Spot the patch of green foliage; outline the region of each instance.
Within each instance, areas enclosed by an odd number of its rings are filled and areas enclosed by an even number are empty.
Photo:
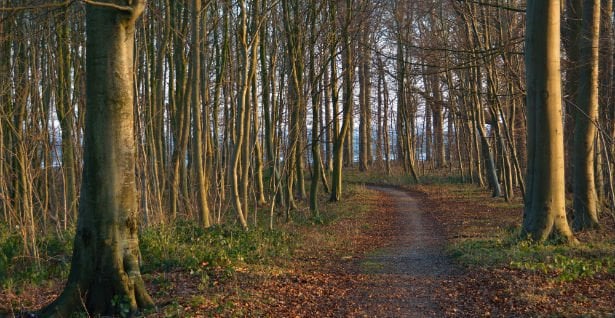
[[[376,273],[384,268],[384,264],[382,262],[370,260],[366,260],[366,261],[361,262],[360,266],[361,266],[362,271],[369,273]]]
[[[343,187],[343,196],[341,201],[337,202],[333,202],[329,201],[330,194],[326,193],[321,195],[319,207],[320,213],[315,215],[307,209],[301,209],[291,211],[291,218],[293,224],[301,226],[328,226],[342,219],[353,218],[358,218],[361,214],[369,211],[368,207],[361,202],[360,196],[364,196],[368,191],[365,185],[361,183],[344,182]]]
[[[38,237],[36,244],[39,255],[37,259],[27,256],[21,235],[17,230],[11,229],[5,224],[0,224],[0,287],[10,289],[25,284],[38,284],[54,278],[65,278],[70,268],[70,257],[72,254],[72,239],[74,235],[74,229],[72,229],[58,233],[54,232],[43,236]]]
[[[230,225],[216,226],[206,229],[193,222],[180,221],[172,225],[163,225],[144,229],[140,236],[140,247],[144,265],[143,272],[166,271],[173,269],[188,270],[192,272],[205,272],[214,268],[232,271],[235,265],[246,263],[263,263],[275,257],[290,253],[292,241],[289,235],[283,231],[263,229],[258,228],[245,231],[239,227]]]
[[[496,237],[488,239],[468,239],[454,244],[450,249],[451,254],[461,263],[467,266],[493,267],[500,266],[507,266],[511,268],[541,272],[559,282],[573,281],[582,278],[591,278],[600,274],[615,273],[615,242],[605,242],[597,244],[563,245],[556,241],[549,241],[543,244],[539,244],[525,240],[519,240],[514,231],[510,230]]]
[[[431,175],[427,174],[429,175],[420,176],[419,180],[421,184],[463,184],[467,183],[467,180],[465,180],[459,175],[454,174],[448,175]]]
[[[562,281],[571,281],[585,277],[593,277],[597,274],[606,272],[611,273],[615,272],[615,259],[612,255],[602,258],[586,258],[556,254],[543,262],[511,262],[512,267],[544,272],[546,274],[551,272],[557,275],[557,280]]]
[[[113,307],[115,311],[120,317],[125,318],[130,317],[131,315],[130,300],[127,296],[119,296],[117,295],[113,297],[111,302]]]
[[[211,269],[220,269],[230,275],[235,265],[243,263],[264,263],[274,257],[288,255],[292,247],[291,235],[281,230],[256,229],[245,231],[238,227],[230,226],[215,226],[208,229],[201,228],[196,222],[183,221],[170,225],[145,228],[140,235],[140,245],[144,267],[143,272],[164,271],[179,269],[200,273],[204,273]],[[38,285],[53,279],[65,279],[70,269],[70,261],[72,254],[72,242],[74,235],[74,228],[59,234],[55,232],[39,238],[37,244],[40,258],[36,259],[27,256],[20,233],[0,223],[0,288],[13,289],[28,284]]]
[[[206,229],[191,221],[180,221],[171,224],[144,227],[139,235],[143,274],[174,270],[185,270],[201,275],[204,286],[209,284],[211,271],[216,271],[216,275],[232,275],[235,268],[244,264],[266,264],[282,257],[288,256],[301,240],[287,226],[283,225],[272,231],[263,226],[257,226],[246,232],[236,225],[219,225]],[[0,224],[0,289],[12,289],[27,285],[39,285],[50,280],[64,280],[68,275],[75,232],[74,228],[59,232],[54,230],[37,238],[38,258],[28,257],[19,229],[9,227],[5,224]],[[362,185],[344,184],[344,201],[335,203],[323,202],[320,215],[315,216],[306,209],[292,211],[292,223],[301,227],[324,226],[345,218],[355,218],[369,209],[354,199],[365,194],[366,188]],[[164,279],[152,274],[154,282],[164,287]]]

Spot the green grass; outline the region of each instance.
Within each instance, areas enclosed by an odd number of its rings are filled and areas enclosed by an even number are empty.
[[[506,266],[513,268],[543,273],[556,281],[572,281],[586,277],[590,278],[603,274],[615,274],[615,242],[604,242],[596,244],[584,244],[576,246],[563,245],[556,242],[549,242],[542,244],[533,243],[526,240],[519,240],[514,230],[508,230],[488,239],[468,239],[454,244],[450,249],[451,254],[461,263],[467,266],[491,267]]]

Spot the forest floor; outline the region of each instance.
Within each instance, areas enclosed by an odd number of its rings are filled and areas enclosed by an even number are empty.
[[[327,204],[323,210],[334,210],[343,207],[351,210],[324,221],[321,225],[292,224],[285,227],[298,242],[289,255],[263,263],[247,263],[235,266],[231,272],[221,269],[205,276],[182,270],[158,271],[144,275],[150,291],[158,305],[157,310],[146,313],[147,317],[538,317],[615,317],[615,236],[611,218],[604,216],[605,227],[596,232],[578,235],[584,247],[572,248],[558,246],[534,247],[512,239],[521,220],[522,206],[519,202],[506,204],[501,198],[491,199],[485,190],[471,185],[454,184],[450,185],[433,184],[407,187],[357,186],[347,203]],[[0,311],[10,303],[13,308],[32,309],[39,308],[54,298],[62,288],[61,282],[57,281],[37,286],[24,287],[18,295],[0,290]]]
[[[615,254],[613,228],[608,218],[603,221],[608,225],[600,231],[578,236],[590,249],[556,251],[528,246],[515,242],[507,242],[521,221],[522,203],[505,203],[502,198],[492,199],[485,190],[472,185],[433,185],[402,187],[365,187],[353,194],[351,207],[360,207],[321,227],[297,227],[301,242],[290,258],[273,266],[241,268],[231,280],[200,292],[194,281],[184,274],[178,274],[173,285],[186,286],[167,296],[174,305],[162,309],[158,316],[167,316],[175,309],[178,316],[321,317],[615,317],[615,272],[611,263],[598,266],[586,259],[602,259],[612,263]],[[610,242],[604,249],[591,242]],[[509,254],[500,255],[500,249]]]
[[[200,302],[196,306],[184,303],[173,308],[179,315],[274,317],[439,317],[456,315],[457,309],[448,305],[446,301],[455,295],[450,294],[456,278],[464,272],[446,253],[446,239],[444,231],[432,214],[421,209],[415,197],[405,190],[393,187],[370,187],[362,188],[353,198],[358,199],[362,208],[320,228],[299,228],[302,241],[291,258],[279,264],[277,268],[270,266],[258,270],[247,268],[213,290],[204,292]],[[185,295],[168,295],[169,302],[175,299],[194,299],[197,286],[183,288]],[[182,280],[181,273],[174,285],[190,286],[190,279]],[[158,315],[169,316],[169,306]],[[216,296],[212,298],[206,295],[210,292]]]

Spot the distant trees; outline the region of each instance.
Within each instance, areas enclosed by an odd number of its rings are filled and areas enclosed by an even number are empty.
[[[331,201],[343,200],[343,171],[357,165],[359,171],[393,174],[402,173],[418,183],[425,174],[443,174],[490,188],[492,195],[509,201],[522,192],[533,214],[546,193],[537,199],[530,196],[551,186],[542,169],[530,165],[549,143],[541,139],[526,140],[526,131],[545,137],[538,129],[558,127],[543,125],[542,119],[543,101],[533,94],[540,84],[538,70],[524,60],[524,42],[526,31],[526,1],[514,0],[496,5],[483,1],[434,1],[430,0],[350,1],[245,0],[241,1],[150,0],[135,28],[134,85],[134,102],[130,102],[134,115],[136,212],[146,226],[184,219],[195,220],[204,227],[224,223],[237,223],[246,229],[258,226],[263,206],[268,208],[269,225],[290,218],[308,198],[305,184],[310,179],[309,205],[315,216],[325,192]],[[0,219],[20,232],[25,250],[37,259],[36,236],[51,231],[64,231],[74,225],[82,191],[86,112],[86,44],[85,2],[79,1],[34,5],[29,1],[0,1]],[[570,216],[577,231],[596,227],[601,211],[613,210],[615,199],[613,188],[615,121],[613,102],[613,1],[566,0],[563,38],[565,123],[567,163],[568,191],[574,191],[574,211]],[[525,231],[540,239],[544,235],[528,225]],[[532,6],[547,6],[546,2],[530,2]]]
[[[395,51],[397,98],[397,117],[396,121],[397,149],[396,154],[406,173],[411,175],[416,182],[418,182],[418,175],[415,156],[416,148],[416,137],[417,133],[416,124],[416,120],[417,106],[414,99],[409,91],[412,87],[412,75],[409,71],[412,64],[410,60],[410,49],[414,44],[410,41],[411,37],[408,31],[414,22],[412,18],[414,13],[410,4],[405,1],[396,1],[392,13],[394,19],[394,23],[391,27],[395,36],[394,40],[396,51]]]
[[[307,195],[304,184],[307,174],[324,186],[310,189],[311,210],[316,211],[318,193],[329,190],[333,202],[342,199],[342,171],[357,158],[359,169],[368,170],[375,164],[393,173],[397,161],[414,180],[433,165],[459,171],[469,181],[481,181],[484,173],[478,129],[482,127],[494,158],[493,171],[503,171],[505,154],[519,146],[513,143],[515,124],[508,125],[506,132],[489,128],[493,115],[479,109],[488,104],[484,87],[463,86],[482,78],[490,60],[482,59],[481,51],[472,52],[477,35],[483,37],[481,23],[494,23],[503,9],[445,2],[432,5],[427,1],[331,1],[324,3],[288,1],[215,2],[151,0],[144,12],[144,19],[136,24],[135,87],[135,133],[137,153],[136,177],[140,196],[138,207],[146,224],[166,223],[185,217],[197,219],[204,227],[228,221],[228,209],[245,228],[254,221],[260,205],[271,204],[290,213]],[[2,60],[2,139],[2,215],[9,224],[20,224],[25,242],[34,254],[36,248],[30,238],[49,224],[63,230],[73,223],[79,194],[85,103],[85,68],[84,5],[79,3],[23,8],[12,2],[2,7],[4,36],[0,41],[3,54],[12,58]],[[465,26],[455,19],[485,10],[484,21],[475,21],[477,34],[465,33]],[[509,111],[504,101],[499,115],[512,123],[522,111]],[[519,30],[514,14],[507,15],[511,39]],[[45,49],[44,37],[32,36],[49,33],[57,45]],[[517,77],[518,58],[510,54],[510,73]],[[519,45],[503,36],[502,47]],[[502,93],[498,87],[492,96],[507,100]],[[521,180],[516,174],[508,179],[516,186]],[[454,39],[451,50],[441,50]]]
[[[232,205],[233,153],[239,154],[237,176],[243,204],[264,204],[275,191],[276,202],[292,207],[305,198],[304,174],[312,175],[320,153],[324,175],[338,185],[333,149],[346,121],[348,130],[341,146],[344,160],[357,159],[359,169],[367,170],[375,163],[382,167],[388,151],[389,163],[397,161],[414,178],[435,168],[446,168],[467,181],[491,187],[493,194],[513,198],[516,189],[524,187],[525,143],[523,63],[524,3],[516,0],[500,7],[483,3],[451,1],[364,1],[313,3],[254,1],[239,3],[226,1],[202,3],[191,1],[151,0],[144,13],[145,19],[136,26],[137,54],[135,61],[137,101],[135,106],[138,152],[137,176],[144,193],[140,205],[148,223],[166,222],[183,215],[200,218],[203,225],[221,222],[222,211]],[[14,151],[3,151],[6,194],[14,199],[3,201],[8,215],[27,217],[28,203],[34,199],[35,215],[50,216],[42,211],[62,211],[45,220],[69,225],[77,204],[84,111],[83,76],[84,60],[83,5],[79,4],[20,8],[19,3],[4,3],[2,53],[15,58],[2,60],[3,84],[2,142]],[[612,65],[607,58],[613,22],[604,17],[612,16],[612,2],[600,1],[602,35],[599,55],[600,101],[606,101],[612,93]],[[566,19],[565,58],[572,63],[583,38],[580,34],[583,2],[569,0],[566,9],[578,15]],[[576,103],[575,68],[565,68],[567,97],[575,93],[569,107]],[[33,170],[20,178],[19,156],[34,157],[43,164],[28,167]],[[41,49],[42,40],[30,34],[48,34],[57,42],[51,49]],[[234,149],[239,142],[237,117],[242,114],[246,106],[241,127],[248,143],[241,143],[243,149]],[[610,177],[598,173],[596,194],[603,195]],[[41,137],[20,148],[21,137],[36,133]],[[607,167],[607,153],[598,150],[595,163]],[[18,185],[33,178],[40,184],[30,189]],[[46,183],[62,191],[42,192]],[[42,85],[31,86],[25,79],[35,79]],[[600,116],[606,126],[611,127],[609,116]],[[311,146],[321,146],[317,154]],[[32,151],[44,147],[52,151]],[[597,112],[609,114],[606,107]]]
[[[4,224],[13,229],[18,229],[23,239],[23,249],[37,261],[38,249],[36,241],[42,230],[65,229],[75,222],[76,214],[81,151],[77,144],[82,137],[81,131],[84,105],[82,81],[85,67],[83,51],[80,47],[84,34],[83,21],[66,19],[66,16],[82,17],[82,13],[65,3],[41,8],[25,6],[21,7],[19,2],[1,0],[0,9],[0,113],[0,215]]]

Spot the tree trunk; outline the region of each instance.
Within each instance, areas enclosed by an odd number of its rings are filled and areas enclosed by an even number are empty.
[[[64,206],[68,215],[74,220],[77,214],[77,185],[75,155],[74,147],[75,143],[73,131],[75,131],[74,114],[74,110],[70,102],[70,93],[71,81],[70,77],[69,24],[64,21],[63,26],[61,26],[57,32],[58,40],[58,78],[59,82],[57,94],[56,111],[62,134],[62,169],[64,188]],[[61,19],[66,20],[68,12],[63,12]],[[66,229],[68,221],[65,218],[64,226]]]
[[[565,110],[564,117],[565,167],[567,172],[572,172],[574,160],[574,133],[575,127],[574,122],[577,104],[576,106],[579,84],[579,72],[581,65],[579,48],[582,24],[582,13],[583,9],[582,4],[583,0],[565,0],[565,9],[562,30],[562,42],[566,55],[563,65],[563,70],[565,71],[564,94]],[[566,173],[566,188],[568,192],[573,190],[573,174],[575,173]]]
[[[567,221],[565,207],[564,162],[561,91],[560,56],[560,0],[529,0],[527,8],[526,59],[527,102],[528,140],[528,153],[527,191],[521,235],[536,241],[544,241],[554,232],[570,242],[575,241]]]
[[[203,163],[203,157],[204,153],[203,148],[203,131],[202,127],[203,115],[201,97],[201,53],[201,0],[193,0],[192,21],[193,32],[192,35],[192,86],[192,98],[193,152],[193,158],[192,168],[196,179],[197,205],[197,211],[201,226],[208,228],[211,224],[207,193],[207,177],[205,174],[205,167]]]
[[[439,169],[446,165],[444,137],[443,122],[443,106],[442,89],[440,83],[440,75],[433,75],[431,81],[433,97],[433,101],[431,104],[431,108],[433,128],[433,156],[435,160],[435,167]]]
[[[242,181],[248,176],[241,176],[244,166],[249,164],[246,162],[241,163],[242,158],[250,158],[244,154],[246,147],[242,144],[250,142],[246,138],[246,133],[244,124],[249,116],[248,107],[248,94],[250,82],[249,66],[250,62],[247,33],[247,15],[246,0],[240,2],[241,10],[241,19],[240,38],[242,54],[241,84],[237,104],[237,109],[235,119],[235,135],[231,161],[231,168],[232,192],[231,192],[233,203],[241,225],[244,229],[248,230],[247,217],[247,212],[248,208],[243,200],[245,187]]]
[[[600,57],[599,75],[600,79],[600,85],[599,90],[600,94],[600,105],[605,105],[600,109],[601,113],[600,117],[603,121],[603,125],[608,131],[599,133],[604,137],[608,136],[612,141],[615,137],[615,76],[614,72],[615,50],[615,23],[613,19],[614,13],[613,8],[614,0],[602,0],[601,30]],[[615,147],[605,147],[603,152],[604,158],[604,165],[599,169],[604,176],[605,184],[603,189],[597,191],[604,191],[606,195],[610,196],[613,192],[613,176],[608,172],[613,169],[612,159],[615,155]],[[611,157],[611,160],[606,159]]]
[[[573,230],[580,231],[598,227],[598,208],[594,174],[594,168],[596,125],[598,110],[598,87],[599,41],[600,19],[600,0],[585,0],[583,7],[583,18],[582,35],[579,39],[580,57],[581,64],[577,102],[577,108],[573,113],[575,114],[573,163],[573,186],[574,190],[573,217]]]
[[[369,64],[370,62],[368,30],[363,27],[360,48],[359,75],[359,105],[360,109],[359,128],[359,171],[367,171],[372,159],[371,156],[371,113],[370,92],[371,90]]]
[[[309,82],[311,86],[312,121],[311,134],[312,166],[312,176],[310,190],[310,198],[309,202],[311,211],[314,216],[319,216],[318,200],[319,186],[322,173],[321,167],[322,162],[320,144],[320,124],[321,120],[320,115],[320,93],[317,86],[315,63],[316,59],[314,50],[310,50],[309,57]],[[317,14],[317,10],[315,1],[311,1],[309,5],[310,27],[310,44],[312,47],[316,46],[316,42],[317,36],[316,32]]]
[[[177,218],[178,211],[182,208],[179,204],[187,198],[181,194],[182,188],[185,188],[186,157],[190,131],[190,107],[188,91],[191,87],[187,82],[186,66],[187,62],[184,56],[184,41],[178,36],[174,35],[173,45],[175,52],[169,54],[169,65],[171,68],[169,71],[169,111],[171,114],[171,128],[173,136],[173,145],[172,162],[170,174],[169,197],[169,213],[172,220]],[[183,27],[182,24],[186,24],[185,20],[190,20],[183,15],[187,15],[188,10],[182,11],[179,3],[172,3],[173,8],[168,12],[171,16],[171,24]]]
[[[379,77],[382,84],[382,100],[383,104],[382,123],[383,149],[385,165],[385,170],[387,175],[391,175],[390,144],[389,132],[388,128],[389,114],[389,91],[386,79],[384,67],[383,62],[379,59]]]
[[[42,316],[67,317],[81,309],[103,315],[128,314],[122,311],[127,308],[132,312],[153,305],[140,274],[137,215],[138,210],[135,174],[135,161],[133,53],[135,21],[143,11],[145,1],[135,1],[131,7],[113,8],[88,5],[86,9],[87,31],[87,102],[84,165],[77,230],[74,242],[74,249],[70,274],[64,290],[58,299],[41,311]]]
[[[353,99],[353,85],[352,81],[354,74],[353,52],[348,29],[349,25],[352,20],[352,1],[346,0],[343,7],[345,16],[346,24],[342,31],[343,53],[342,51],[344,81],[343,108],[342,112],[343,117],[341,130],[335,139],[333,150],[333,164],[332,185],[330,201],[335,202],[341,200],[342,190],[342,177],[344,150],[348,135],[352,133],[351,124],[351,118]]]
[[[253,100],[252,113],[253,122],[252,126],[254,159],[254,170],[257,189],[256,188],[257,203],[263,206],[266,202],[265,196],[264,175],[263,151],[259,134],[260,127],[258,109],[257,81],[256,72],[251,75],[253,76],[252,92],[252,102]],[[256,59],[254,59],[253,67],[256,68]],[[254,51],[255,56],[256,58],[256,49]]]

